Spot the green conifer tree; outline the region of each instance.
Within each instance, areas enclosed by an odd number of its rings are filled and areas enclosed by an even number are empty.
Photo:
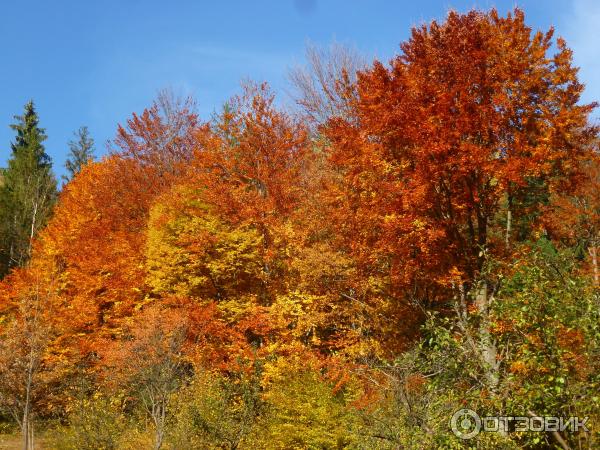
[[[90,135],[87,126],[82,126],[74,133],[76,140],[73,140],[68,143],[70,151],[65,166],[68,173],[62,177],[67,182],[71,180],[75,175],[81,171],[82,167],[90,161],[94,159],[94,140]]]
[[[3,182],[0,188],[0,277],[4,276],[12,267],[21,266],[27,262],[31,255],[32,239],[46,223],[50,215],[57,196],[57,183],[52,171],[50,156],[46,154],[43,142],[46,138],[44,129],[39,127],[39,119],[32,101],[26,104],[23,116],[15,116],[17,123],[10,126],[16,133],[15,141],[11,145],[12,153],[7,167],[3,172]]]

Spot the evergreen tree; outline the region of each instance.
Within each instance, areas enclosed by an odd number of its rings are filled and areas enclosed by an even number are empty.
[[[32,239],[48,220],[57,195],[57,184],[51,168],[51,158],[46,154],[43,142],[46,138],[45,131],[38,126],[39,119],[32,101],[26,104],[23,116],[15,116],[17,123],[10,126],[16,133],[15,141],[11,144],[12,154],[7,167],[3,172],[3,183],[0,187],[0,277],[4,276],[10,268],[25,264],[30,258]]]
[[[87,126],[81,126],[74,134],[77,139],[68,143],[70,151],[69,156],[65,164],[68,174],[62,177],[66,182],[70,181],[82,168],[85,164],[94,159],[94,140],[90,135]]]

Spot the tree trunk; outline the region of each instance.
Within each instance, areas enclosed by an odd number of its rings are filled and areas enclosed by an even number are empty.
[[[27,377],[25,389],[25,398],[23,410],[22,428],[23,444],[23,450],[29,450],[33,448],[33,430],[31,424],[31,392],[33,381],[34,359],[33,348],[30,353],[30,358],[27,373]]]
[[[24,412],[22,427],[23,446],[23,450],[30,450],[30,443],[29,439],[30,435],[29,430],[28,418],[26,418],[27,412]]]
[[[506,232],[505,235],[505,245],[508,250],[510,247],[510,238],[512,223],[512,213],[510,209],[508,209],[507,212]]]
[[[26,399],[23,414],[22,422],[22,426],[23,450],[29,450],[32,448],[31,441],[31,437],[32,433],[30,419],[29,390],[26,394]]]
[[[164,437],[164,425],[165,413],[164,408],[160,408],[160,411],[156,412],[157,416],[154,421],[155,421],[155,442],[154,449],[159,450],[162,446],[163,441]]]
[[[593,242],[591,246],[587,249],[592,259],[593,274],[594,280],[594,284],[596,287],[600,287],[600,272],[598,266],[598,247],[596,246],[596,242]]]
[[[512,230],[512,195],[510,191],[510,185],[509,187],[507,206],[506,226],[505,235],[505,245],[508,250],[510,247],[510,238]]]
[[[32,255],[33,239],[35,235],[36,229],[36,224],[38,208],[38,202],[34,201],[32,216],[32,219],[30,232],[28,250],[28,256],[30,259]]]
[[[568,444],[563,438],[558,431],[551,431],[550,433],[552,436],[563,450],[571,450],[571,448]],[[528,412],[529,416],[533,418],[542,421],[545,420],[531,410],[528,410]]]
[[[483,281],[479,287],[476,298],[476,304],[479,310],[481,320],[479,330],[479,344],[484,367],[487,385],[491,391],[495,391],[499,383],[497,353],[497,349],[490,332],[490,313],[491,299],[489,295],[487,282]]]

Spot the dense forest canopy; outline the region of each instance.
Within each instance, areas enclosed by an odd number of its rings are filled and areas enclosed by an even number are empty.
[[[598,128],[589,117],[597,105],[580,102],[583,89],[567,43],[549,31],[532,31],[520,9],[503,16],[496,11],[450,12],[444,21],[416,27],[391,62],[368,61],[338,45],[327,51],[309,48],[308,66],[291,74],[298,110],[280,109],[268,84],[249,82],[208,122],[195,113],[194,101],[162,93],[154,104],[119,127],[108,155],[94,161],[94,141],[83,126],[70,144],[69,174],[58,194],[33,103],[17,121],[11,159],[0,184],[0,317],[0,419],[21,429],[24,449],[34,448],[34,435],[43,434],[45,448],[170,448],[598,448],[600,441],[600,281],[599,269],[600,219]],[[481,416],[588,417],[587,428],[520,433],[513,427],[464,439],[468,431],[451,429],[452,415],[465,407]]]

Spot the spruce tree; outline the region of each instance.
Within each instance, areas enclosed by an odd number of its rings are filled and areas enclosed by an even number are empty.
[[[26,104],[23,116],[15,116],[17,123],[10,126],[16,133],[15,141],[11,145],[12,153],[7,167],[3,172],[3,182],[0,188],[0,277],[4,276],[12,267],[24,265],[30,259],[32,239],[46,223],[50,215],[57,196],[57,183],[52,171],[51,160],[45,151],[43,143],[46,138],[44,129],[39,127],[39,119],[32,101]]]
[[[85,164],[94,159],[94,140],[90,135],[87,126],[81,126],[78,131],[74,133],[76,140],[69,141],[68,145],[70,150],[69,155],[65,163],[65,167],[68,173],[62,177],[66,182],[70,181],[82,168]]]

